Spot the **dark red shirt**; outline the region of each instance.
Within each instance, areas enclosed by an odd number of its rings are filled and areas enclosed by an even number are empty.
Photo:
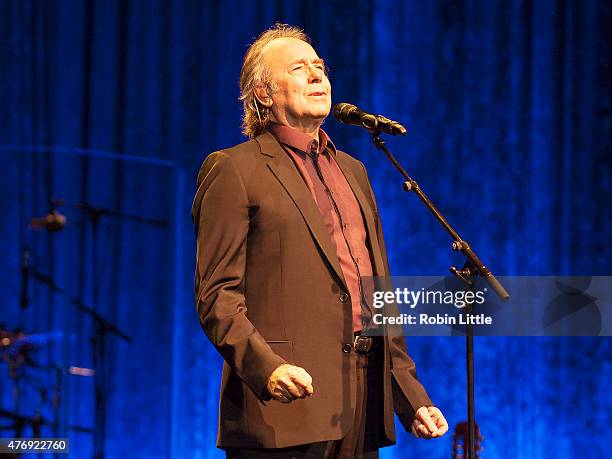
[[[362,277],[373,276],[370,254],[367,245],[367,235],[361,209],[348,182],[335,159],[336,149],[324,130],[319,128],[319,141],[296,129],[271,122],[268,129],[282,145],[293,161],[305,182],[319,208],[323,220],[336,249],[336,253],[351,297],[353,320],[353,331],[362,331],[370,320],[370,310],[364,298],[363,292]]]

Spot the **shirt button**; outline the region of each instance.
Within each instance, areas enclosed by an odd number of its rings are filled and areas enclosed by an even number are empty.
[[[352,345],[350,343],[346,343],[342,345],[342,352],[345,353],[350,353],[352,349]]]
[[[349,299],[349,295],[345,292],[344,291],[341,295],[340,293],[339,300],[342,302],[347,302]]]

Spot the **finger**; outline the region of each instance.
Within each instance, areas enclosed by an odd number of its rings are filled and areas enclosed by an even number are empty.
[[[291,379],[305,389],[310,385],[312,385],[312,377],[303,369],[298,367],[294,372],[290,373]]]
[[[436,407],[430,407],[429,412],[436,425],[438,429],[438,433],[437,436],[441,436],[445,434],[448,430],[448,424],[445,418],[440,410]]]
[[[432,419],[436,420],[444,417],[442,414],[442,413],[439,408],[435,407],[429,407],[429,411],[428,409],[429,414],[432,418]]]
[[[291,397],[296,398],[303,398],[304,394],[305,394],[305,390],[298,386],[293,383],[290,377],[288,377],[287,380],[281,380],[281,383],[285,390],[289,393]]]
[[[291,395],[292,397],[297,398],[303,398],[305,395],[305,390],[302,389],[294,384],[290,384],[287,386],[287,390]]]
[[[432,437],[432,435],[428,429],[424,424],[420,424],[417,429],[417,431],[419,434],[421,438],[427,439],[431,439]]]
[[[280,397],[287,400],[288,401],[292,401],[294,398],[288,390],[286,386],[282,384],[279,384],[275,389],[275,393]],[[279,383],[281,382],[280,380]]]
[[[302,385],[296,382],[295,385],[301,390],[303,394],[303,398],[310,396],[314,391],[313,386],[311,385]]]
[[[300,393],[302,392],[302,387],[298,386],[293,382],[293,378],[289,372],[281,377],[278,381],[279,386],[283,388],[283,389],[291,394],[295,397],[300,397]],[[296,394],[296,390],[298,391]]]
[[[291,397],[284,393],[279,390],[277,390],[272,393],[272,398],[277,401],[283,403],[289,403],[292,401],[292,397]]]
[[[295,373],[291,373],[290,376],[291,380],[297,385],[304,391],[304,398],[313,394],[312,378],[304,369],[297,367]]]
[[[308,385],[312,385],[313,380],[311,375],[305,370],[303,368],[299,368],[300,372],[302,373],[304,377],[303,379]]]
[[[440,436],[444,434],[448,431],[448,424],[446,420],[442,415],[438,420],[437,422],[439,434]]]
[[[306,383],[308,384],[302,384],[301,386],[303,389],[305,393],[305,396],[309,396],[313,394],[314,390],[314,388],[312,384],[310,383]]]
[[[290,375],[289,377],[291,381],[292,385],[296,386],[304,396],[308,396],[308,389],[309,385],[303,381],[301,377],[296,375]]]
[[[279,402],[284,403],[291,403],[293,400],[294,399],[281,394],[277,399]]]
[[[421,421],[425,426],[428,431],[432,434],[437,433],[437,427],[433,420],[429,414],[429,412],[425,412],[421,417]]]

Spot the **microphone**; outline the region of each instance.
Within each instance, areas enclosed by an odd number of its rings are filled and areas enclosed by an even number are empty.
[[[56,232],[60,231],[65,227],[66,223],[66,217],[54,209],[48,214],[43,217],[30,219],[29,224],[30,229],[35,230],[39,230],[44,229],[49,232]]]
[[[363,111],[354,105],[347,103],[339,103],[334,106],[333,114],[337,120],[344,124],[361,126],[374,134],[384,133],[392,135],[405,135],[407,131],[405,127],[398,122],[389,119],[381,115],[376,115],[369,113]]]
[[[52,199],[52,210],[45,216],[38,218],[31,218],[29,222],[29,228],[33,230],[41,230],[43,229],[50,233],[57,232],[63,230],[67,222],[66,216],[61,214],[57,209],[57,207],[64,204],[64,199]]]

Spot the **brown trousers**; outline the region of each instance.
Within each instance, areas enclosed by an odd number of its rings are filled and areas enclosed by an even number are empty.
[[[374,459],[379,457],[378,446],[378,428],[383,429],[383,416],[382,371],[383,359],[381,342],[369,354],[356,354],[356,407],[353,426],[344,438],[340,439],[276,449],[236,448],[227,448],[225,457],[235,459]]]

